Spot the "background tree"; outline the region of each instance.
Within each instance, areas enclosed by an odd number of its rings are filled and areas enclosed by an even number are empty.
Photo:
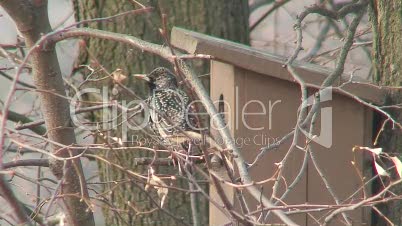
[[[59,64],[57,60],[55,45],[51,45],[46,48],[39,48],[36,44],[44,33],[45,34],[52,31],[48,16],[47,1],[41,1],[33,2],[20,0],[22,1],[0,1],[0,4],[7,12],[11,16],[25,40],[26,47],[32,50],[27,55],[31,55],[32,71],[35,87],[41,90],[47,90],[51,92],[40,92],[39,97],[41,104],[41,110],[47,129],[47,138],[54,142],[51,149],[51,153],[60,158],[65,158],[79,154],[79,150],[75,149],[72,145],[76,144],[76,138],[73,127],[70,123],[71,119],[69,112],[69,102],[65,99],[61,97],[66,95]],[[50,169],[60,182],[60,194],[77,194],[78,196],[73,195],[64,197],[63,201],[66,208],[65,214],[70,225],[94,225],[94,219],[91,211],[87,211],[88,207],[87,203],[84,201],[88,199],[88,191],[86,185],[85,180],[78,180],[83,177],[83,172],[80,159],[76,158],[65,161],[59,161],[51,157]],[[22,71],[22,67],[20,67],[16,74],[8,97],[3,108],[0,144],[1,148],[0,156],[3,156],[5,137],[5,126],[9,108],[16,86],[18,79]],[[0,180],[0,191],[2,196],[9,193],[2,174]],[[3,54],[15,64],[15,59],[11,59],[7,52],[2,51]],[[21,224],[28,223],[19,216]],[[15,208],[19,206],[16,202],[10,202],[14,204]],[[2,170],[2,161],[0,161],[0,170]]]
[[[118,22],[106,23],[93,23],[88,27],[125,34],[129,34],[154,43],[167,44],[159,29],[163,28],[162,21],[162,13],[167,15],[168,27],[178,26],[241,43],[248,44],[249,40],[248,23],[248,1],[240,0],[210,1],[206,0],[192,1],[170,0],[148,1],[147,6],[155,7],[151,14],[137,16],[131,15],[118,19]],[[140,73],[148,73],[156,67],[169,65],[167,62],[155,56],[129,47],[120,43],[99,39],[87,39],[86,44],[87,49],[81,48],[82,52],[80,64],[92,64],[96,68],[95,64],[99,63],[109,71],[113,71],[117,68],[121,68],[127,74]],[[131,1],[118,0],[108,1],[88,1],[75,1],[77,21],[110,16],[139,7]],[[137,225],[147,225],[153,221],[152,225],[176,225],[176,222],[159,211],[154,214],[138,215],[130,210],[127,214],[118,215],[111,211],[109,207],[105,207],[106,224],[111,225],[118,225],[124,222]],[[138,203],[145,199],[143,207],[149,207],[150,203],[146,201],[147,194],[129,183],[124,183],[113,191],[109,197],[116,208],[127,210],[132,209],[127,206],[127,200]],[[173,213],[177,213],[181,217],[185,217],[187,222],[191,222],[191,211],[188,193],[170,191],[166,208]],[[136,157],[141,157],[148,154],[138,151],[134,152],[122,152],[108,157],[126,167],[145,174],[148,167],[139,166],[132,160]],[[111,169],[108,165],[100,164],[100,176],[103,181],[117,180],[125,178],[123,171]],[[203,200],[197,204],[200,215],[201,225],[206,225],[208,221],[208,200]],[[141,82],[131,80],[128,86],[142,97],[148,92],[145,85]],[[200,60],[193,64],[201,75],[208,73],[208,65]],[[159,167],[158,172],[166,173],[173,172],[171,167]],[[188,182],[179,180],[177,185],[184,188],[188,187]],[[138,136],[145,136],[131,131],[128,137]],[[97,114],[93,121],[99,121],[102,116]],[[208,86],[208,76],[204,76],[204,84]]]
[[[373,34],[373,61],[375,76],[374,78],[375,82],[382,86],[389,86],[394,88],[389,89],[388,100],[388,105],[396,105],[401,102],[402,96],[399,88],[402,84],[402,34],[401,30],[402,26],[402,2],[398,0],[384,1],[379,1],[371,0],[369,10]],[[401,154],[402,141],[401,136],[402,134],[400,129],[396,129],[392,123],[386,123],[380,137],[377,145],[393,155],[400,156]],[[396,225],[402,225],[402,219],[400,215],[402,209],[402,202],[397,199],[393,201],[379,206],[382,212]],[[398,122],[402,122],[402,116],[399,107],[391,110],[392,115]],[[389,223],[381,216],[377,215],[374,219],[373,225],[386,225]],[[398,186],[392,190],[396,194],[401,194],[402,190],[402,186]],[[381,184],[374,187],[374,192],[378,192],[381,188]],[[378,122],[379,128],[382,124]]]

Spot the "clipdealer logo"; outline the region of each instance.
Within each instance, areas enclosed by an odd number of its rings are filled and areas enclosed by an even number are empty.
[[[241,148],[246,147],[251,145],[254,146],[269,146],[279,142],[280,138],[278,137],[271,137],[266,134],[256,134],[256,135],[248,137],[236,137],[233,141],[235,145],[239,148]],[[132,135],[131,137],[131,141],[130,142],[134,145],[142,146],[146,146],[160,144],[160,140],[154,137],[144,137],[136,135]],[[224,145],[225,141],[221,139],[217,139],[215,142],[220,145]],[[193,140],[194,145],[199,145],[204,141],[197,140]]]
[[[232,142],[233,142],[236,147],[241,148],[249,146],[269,146],[279,142],[280,138],[278,137],[271,137],[266,134],[256,134],[256,135],[248,137],[235,137]],[[216,141],[217,144],[224,146],[226,145],[226,141],[225,141],[220,138],[219,137]]]
[[[84,89],[75,94],[70,103],[70,111],[74,125],[80,128],[88,130],[104,130],[115,129],[120,126],[122,133],[121,139],[125,142],[129,141],[127,135],[129,130],[141,130],[150,125],[150,120],[152,112],[148,106],[141,100],[135,100],[128,102],[124,100],[118,103],[120,107],[118,111],[117,103],[102,108],[101,121],[96,123],[91,123],[82,116],[75,114],[76,110],[81,106],[82,99],[82,95],[86,94],[97,95],[106,103],[111,103],[110,100],[108,87],[103,87],[103,89],[93,88]],[[232,129],[236,130],[241,127],[251,131],[259,131],[257,135],[251,135],[248,137],[236,137],[233,141],[237,146],[241,147],[249,145],[266,146],[278,142],[279,138],[271,137],[266,134],[276,126],[274,117],[280,117],[276,108],[281,107],[282,101],[278,99],[265,102],[258,100],[250,100],[245,103],[240,104],[238,87],[236,87],[234,110],[229,102],[223,101],[225,111],[211,117],[223,117],[228,121],[234,120],[233,123],[225,124]],[[332,107],[323,107],[320,110],[320,126],[319,134],[311,134],[307,131],[302,130],[303,134],[314,142],[327,148],[332,147]],[[315,106],[315,101],[319,102],[318,104],[332,100],[332,89],[329,87],[319,91],[318,95],[312,95],[299,106],[298,113],[304,108]],[[205,112],[197,112],[193,113],[188,113],[186,116],[187,123],[193,130],[218,129],[213,123],[205,128],[194,128],[188,117],[194,115],[202,117],[209,114]],[[131,116],[128,110],[141,104],[144,113],[142,117],[137,113],[139,123],[132,123]],[[266,120],[267,125],[263,126],[259,124],[255,125],[248,121],[249,117],[260,117],[261,120]],[[192,105],[197,104],[197,101],[193,101],[189,106],[182,106],[182,110],[187,110]],[[117,119],[121,116],[121,124]],[[175,94],[180,98],[180,93]],[[215,141],[218,143],[224,141]]]

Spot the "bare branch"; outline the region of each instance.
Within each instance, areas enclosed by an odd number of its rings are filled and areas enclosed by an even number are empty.
[[[12,18],[25,39],[26,45],[30,50],[25,57],[23,62],[19,65],[4,106],[0,130],[0,146],[2,147],[4,143],[4,135],[5,123],[12,98],[14,94],[17,82],[21,74],[23,68],[29,59],[33,62],[32,67],[35,86],[39,89],[46,90],[50,90],[62,96],[66,95],[54,45],[50,45],[38,47],[36,43],[40,38],[42,34],[47,33],[51,31],[47,10],[47,1],[28,1],[18,0],[16,1],[0,1],[0,4]],[[74,129],[68,126],[71,120],[69,110],[69,105],[68,101],[48,93],[43,92],[39,94],[42,111],[47,126],[49,139],[67,145],[71,145],[76,143]],[[87,197],[88,195],[85,182],[83,185],[78,179],[83,174],[80,159],[74,158],[69,161],[62,162],[53,160],[50,165],[54,175],[60,179],[63,177],[63,184],[61,187],[62,194],[74,194],[84,192],[82,196]],[[79,198],[71,196],[64,196],[63,200],[67,206],[66,210],[67,220],[70,225],[94,225],[94,221],[92,211],[87,211],[88,206],[85,202],[81,202]],[[68,152],[54,153],[59,157],[70,157]],[[78,155],[77,150],[72,149],[73,155]],[[53,146],[53,150],[57,150],[58,146]],[[64,165],[67,170],[65,172],[62,166]],[[84,187],[83,191],[80,189]]]
[[[3,164],[3,168],[6,169],[15,167],[26,166],[34,166],[49,167],[49,160],[47,159],[20,159],[22,160],[11,161],[13,162],[8,162]]]
[[[29,218],[24,211],[23,207],[21,205],[14,195],[12,191],[9,187],[7,183],[5,182],[4,175],[0,173],[0,193],[1,197],[7,201],[8,205],[12,208],[12,212],[16,218],[15,220],[17,224],[26,225],[32,225]]]

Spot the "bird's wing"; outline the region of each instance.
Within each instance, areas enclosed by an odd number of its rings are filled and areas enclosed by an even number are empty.
[[[163,128],[168,134],[172,133],[179,128],[181,129],[185,129],[186,115],[186,110],[188,102],[188,96],[184,94],[179,90],[159,90],[154,92],[151,102],[151,119],[153,123],[158,125],[158,127]]]

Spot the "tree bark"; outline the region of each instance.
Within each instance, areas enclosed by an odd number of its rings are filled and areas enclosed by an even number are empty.
[[[401,0],[392,0],[388,1],[372,0],[370,4],[370,15],[373,31],[373,63],[375,70],[375,80],[379,85],[394,86],[401,86],[402,84],[402,5]],[[384,148],[384,151],[391,153],[400,153],[402,146],[402,133],[400,128],[395,127],[389,122],[385,128],[380,137],[378,145]],[[391,202],[378,206],[382,213],[392,221],[396,225],[402,225],[402,219],[400,214],[402,211],[402,203],[399,199]],[[389,96],[387,105],[399,104],[402,97],[402,93],[397,89],[391,89]],[[384,218],[374,214],[372,225],[388,225]],[[399,109],[390,111],[392,115],[398,122],[402,122],[402,115]],[[402,186],[398,186],[392,190],[397,194],[401,194],[402,190]],[[374,187],[373,191],[383,188],[379,185],[380,188]]]
[[[169,30],[172,26],[180,26],[200,32],[242,43],[248,44],[249,40],[248,25],[248,2],[244,0],[229,0],[221,1],[199,0],[195,1],[173,0],[151,0],[146,4],[155,8],[151,14],[143,15],[132,15],[117,19],[117,21],[110,22],[92,23],[89,27],[120,33],[130,34],[150,42],[162,44],[164,40],[157,30],[162,27],[161,22],[161,12],[167,14]],[[159,66],[168,66],[168,63],[155,56],[130,48],[122,44],[100,39],[86,39],[86,45],[89,51],[83,51],[81,62],[90,63],[95,58],[109,71],[114,71],[117,67],[129,74],[140,73],[147,73]],[[145,185],[131,182],[118,185],[110,194],[108,199],[116,208],[127,210],[127,214],[112,212],[109,207],[103,208],[107,225],[122,225],[126,223],[132,225],[178,225],[175,220],[160,211],[151,214],[137,215],[133,209],[127,205],[127,200],[134,204],[144,211],[151,209],[152,205],[149,201],[146,194],[139,188]],[[87,1],[75,1],[77,19],[80,20],[110,16],[115,14],[134,9],[130,1],[117,0],[109,1]],[[169,194],[165,205],[167,210],[179,218],[183,218],[184,222],[191,224],[190,194],[169,190]],[[140,173],[146,174],[148,167],[136,166],[134,158],[147,156],[149,152],[133,151],[124,153],[103,153],[109,160]],[[126,175],[119,170],[115,170],[106,165],[99,163],[101,181],[127,179]],[[200,225],[208,225],[208,201],[204,199],[197,205],[200,218]],[[136,81],[129,81],[129,87],[142,96],[146,95],[147,90],[143,83]],[[208,72],[208,65],[200,59],[193,63],[200,75]],[[166,174],[177,172],[177,168],[167,167],[159,167],[156,172]],[[171,185],[188,189],[188,181],[181,179]],[[127,137],[145,135],[132,132]],[[120,95],[118,100],[125,99],[129,101],[126,96]],[[208,79],[203,83],[208,85]],[[101,121],[98,117],[95,121]],[[199,194],[199,200],[203,199]],[[116,133],[117,137],[122,135]]]
[[[73,147],[76,142],[75,134],[71,122],[68,99],[60,97],[66,95],[59,65],[54,45],[40,46],[36,46],[36,42],[40,39],[42,35],[51,32],[51,28],[48,17],[47,5],[47,1],[32,1],[21,0],[9,1],[0,1],[0,5],[5,9],[15,22],[19,30],[24,37],[27,47],[31,52],[30,60],[33,72],[33,78],[36,88],[39,90],[50,92],[37,92],[41,103],[41,109],[47,130],[47,137],[51,140],[66,146],[72,147],[60,149],[59,145],[51,145],[53,154],[60,157],[68,157],[79,154]],[[50,167],[53,173],[61,182],[61,191],[59,195],[63,196],[63,200],[66,208],[65,211],[69,225],[80,225],[89,226],[94,225],[94,220],[92,212],[88,208],[85,202],[81,202],[81,198],[89,199],[80,160],[57,161],[50,159],[51,162]],[[84,193],[81,193],[81,188]]]

